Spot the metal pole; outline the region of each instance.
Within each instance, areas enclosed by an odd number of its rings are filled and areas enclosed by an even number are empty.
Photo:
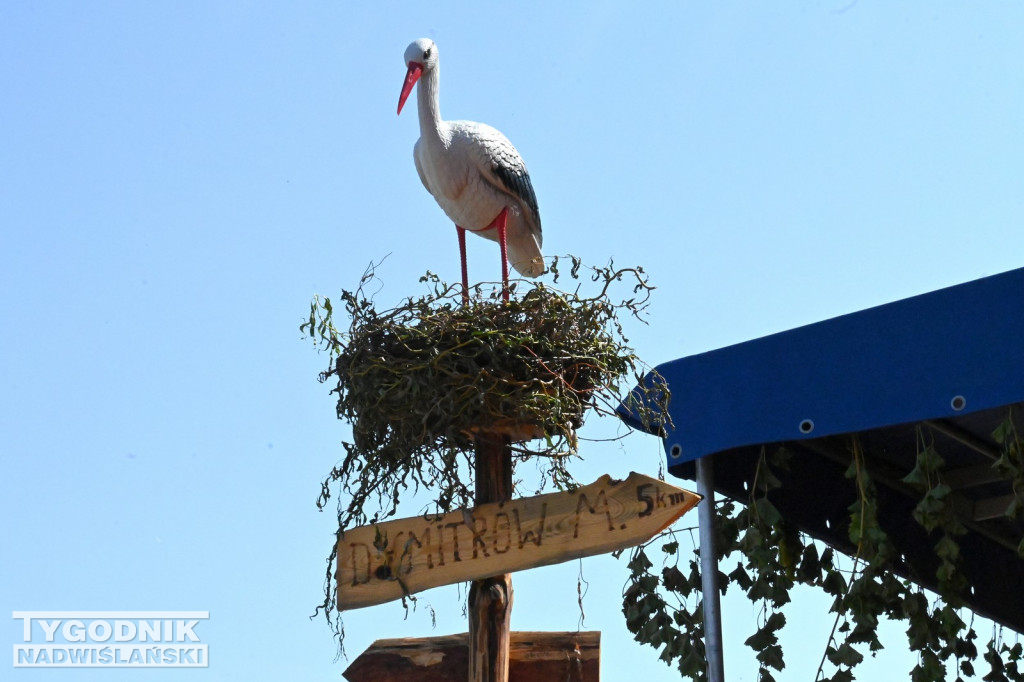
[[[714,529],[715,501],[713,464],[710,455],[696,460],[696,472],[697,492],[704,498],[698,505],[698,513],[705,638],[708,682],[724,682],[724,667],[720,601],[717,577],[718,569]]]

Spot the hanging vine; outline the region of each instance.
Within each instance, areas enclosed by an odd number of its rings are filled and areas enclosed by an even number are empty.
[[[845,475],[856,495],[848,510],[848,536],[854,551],[847,556],[819,543],[790,525],[771,501],[785,491],[775,472],[790,468],[793,455],[783,447],[761,451],[745,505],[728,499],[717,504],[715,531],[720,572],[717,580],[722,595],[737,588],[758,607],[754,630],[744,643],[754,652],[760,682],[771,682],[786,665],[778,635],[787,623],[783,609],[795,584],[815,587],[832,597],[831,611],[836,614],[815,679],[825,682],[849,682],[866,654],[874,654],[883,647],[877,628],[883,619],[907,622],[906,645],[918,656],[909,678],[915,682],[946,680],[950,670],[957,680],[980,676],[986,682],[1024,682],[1024,649],[1018,641],[1004,642],[1004,628],[996,625],[983,651],[979,651],[973,615],[964,607],[967,582],[962,572],[959,539],[967,531],[956,514],[950,485],[944,481],[945,463],[927,429],[918,429],[915,465],[901,482],[920,495],[912,516],[933,541],[936,592],[931,593],[892,570],[900,557],[878,519],[878,493],[858,438],[848,439],[849,466]],[[700,681],[707,680],[699,554],[690,533],[689,555],[678,540],[688,534],[678,530],[634,549],[627,564],[630,574],[624,589],[623,609],[627,625],[637,641],[660,649],[662,661],[675,666],[683,677]],[[1010,413],[992,435],[1003,451],[993,467],[1013,483],[1014,499],[1005,514],[1012,519],[1024,519],[1024,448]],[[651,560],[660,542],[661,561]],[[978,670],[979,652],[988,672]],[[1024,558],[1024,542],[1017,550]]]

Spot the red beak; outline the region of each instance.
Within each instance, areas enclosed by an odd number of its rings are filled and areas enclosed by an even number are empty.
[[[423,66],[415,62],[410,62],[403,86],[401,92],[397,110],[399,115],[413,87],[422,74]]]

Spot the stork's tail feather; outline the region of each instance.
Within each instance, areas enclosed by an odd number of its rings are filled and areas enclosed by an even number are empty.
[[[546,271],[545,265],[542,257],[538,256],[531,259],[527,259],[511,262],[513,268],[520,274],[526,277],[538,277]]]

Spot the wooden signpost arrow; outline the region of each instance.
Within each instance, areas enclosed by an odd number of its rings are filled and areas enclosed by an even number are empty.
[[[467,679],[468,663],[468,635],[464,634],[412,639],[393,639],[377,640],[346,669],[343,675],[350,682],[384,682],[400,680],[404,682],[450,682]],[[557,680],[561,682],[599,682],[600,646],[600,632],[512,632],[510,637],[508,682],[532,682],[538,680]]]
[[[337,544],[338,609],[353,609],[379,604],[437,586],[478,579],[622,549],[639,544],[665,528],[700,501],[695,494],[641,474],[631,473],[625,480],[617,481],[606,475],[591,484],[572,491],[477,505],[473,508],[432,517],[416,517],[354,528],[345,532]]]

